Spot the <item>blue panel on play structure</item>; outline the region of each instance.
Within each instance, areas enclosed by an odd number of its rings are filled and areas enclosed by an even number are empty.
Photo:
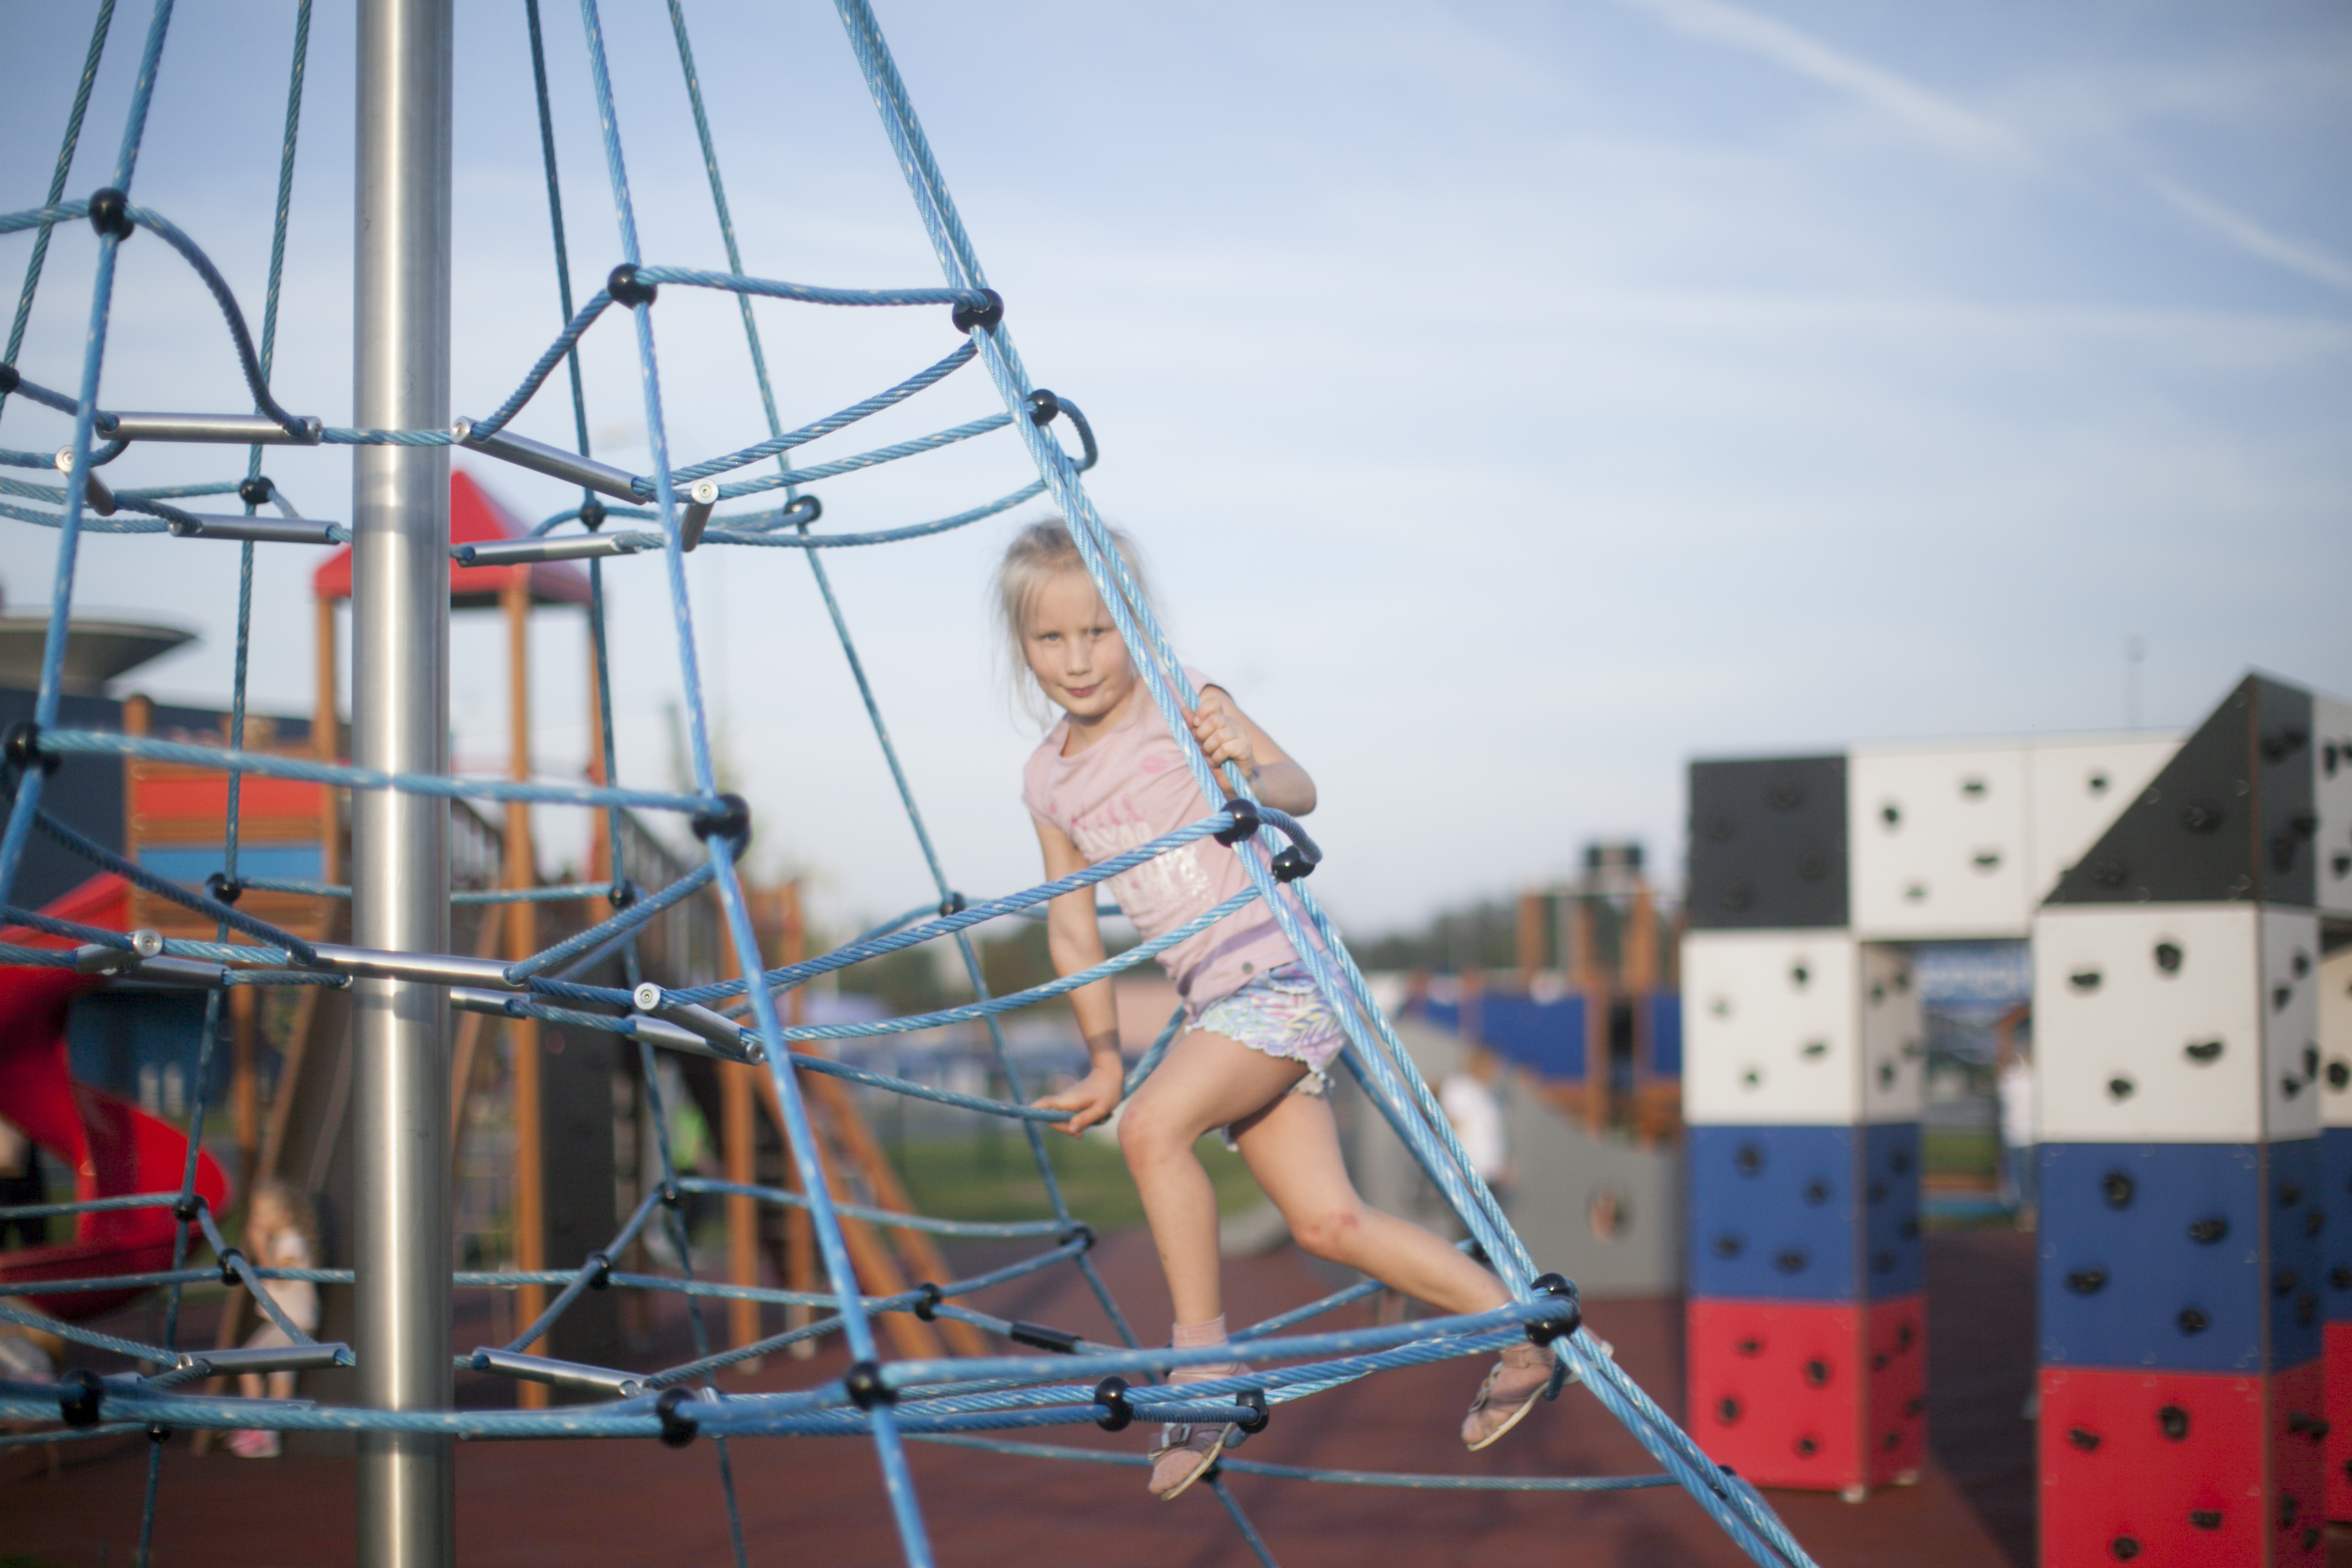
[[[1647,1025],[1649,1043],[1648,1074],[1656,1079],[1679,1079],[1682,1075],[1683,1049],[1681,997],[1677,992],[1658,992],[1644,997],[1642,1004]]]
[[[2352,1128],[2325,1128],[2319,1139],[2321,1169],[2320,1190],[2324,1207],[2346,1217],[2341,1222],[2325,1226],[2323,1232],[2322,1288],[2326,1319],[2330,1321],[2352,1321]]]
[[[2300,1365],[2320,1353],[2321,1149],[2316,1139],[2266,1144],[2052,1144],[2040,1148],[2039,1302],[2042,1359],[2046,1365],[2258,1373]]]
[[[1863,1130],[1864,1248],[1863,1265],[1866,1280],[1865,1294],[1874,1300],[1907,1294],[1924,1289],[1924,1247],[1920,1226],[1921,1130],[1918,1122],[1873,1123]]]
[[[1547,1002],[1526,996],[1489,992],[1480,996],[1475,1005],[1477,1035],[1482,1042],[1508,1059],[1528,1068],[1542,1077],[1558,1080],[1581,1080],[1586,1075],[1586,1001],[1580,994],[1571,994]]]
[[[1701,1125],[1687,1129],[1691,1292],[1696,1296],[1820,1301],[1857,1299],[1857,1129],[1847,1125],[1770,1126]]]

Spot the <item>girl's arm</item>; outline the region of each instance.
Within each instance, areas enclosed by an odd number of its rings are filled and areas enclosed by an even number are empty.
[[[1071,992],[1072,1005],[1091,1061],[1087,1076],[1066,1092],[1035,1100],[1034,1106],[1074,1112],[1060,1130],[1074,1136],[1108,1118],[1121,1099],[1124,1073],[1111,981],[1102,980]],[[1050,900],[1046,928],[1050,958],[1057,975],[1068,975],[1101,963],[1106,956],[1096,910],[1096,889],[1089,886]],[[1054,880],[1084,869],[1089,864],[1076,846],[1055,826],[1033,818],[1040,842],[1046,880]]]
[[[1312,812],[1318,800],[1313,778],[1239,708],[1228,693],[1214,685],[1202,688],[1200,705],[1190,717],[1194,733],[1213,768],[1229,760],[1238,763],[1261,800],[1275,808],[1300,817]]]

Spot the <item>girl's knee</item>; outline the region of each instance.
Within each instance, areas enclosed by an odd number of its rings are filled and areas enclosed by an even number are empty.
[[[1164,1157],[1171,1151],[1190,1142],[1176,1124],[1176,1119],[1165,1113],[1156,1100],[1140,1097],[1129,1102],[1119,1120],[1117,1134],[1122,1152],[1131,1164],[1139,1159]]]
[[[1358,1205],[1318,1208],[1291,1217],[1293,1239],[1310,1255],[1325,1260],[1343,1263],[1351,1261],[1360,1248],[1363,1228],[1363,1212]]]

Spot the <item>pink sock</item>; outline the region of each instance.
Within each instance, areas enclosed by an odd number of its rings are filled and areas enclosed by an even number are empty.
[[[1171,1341],[1172,1348],[1192,1349],[1223,1345],[1228,1338],[1225,1318],[1221,1315],[1202,1324],[1174,1324]],[[1171,1382],[1183,1383],[1209,1381],[1233,1374],[1232,1365],[1200,1364],[1176,1367],[1171,1373]]]

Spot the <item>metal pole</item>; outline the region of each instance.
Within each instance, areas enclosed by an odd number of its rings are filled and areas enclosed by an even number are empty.
[[[449,426],[452,0],[358,0],[354,413],[363,428],[441,429]],[[444,987],[418,980],[371,978],[354,983],[356,1357],[362,1405],[390,1410],[448,1408],[454,1402],[450,1310],[451,1223],[447,1159],[449,1087],[447,1007]],[[359,765],[413,773],[448,770],[448,466],[446,447],[360,447],[353,466],[352,750]],[[365,948],[446,952],[449,948],[446,802],[385,791],[354,791],[352,875],[354,943]],[[360,1436],[358,1522],[361,1568],[446,1568],[454,1560],[454,1453],[447,1437],[373,1432]]]

